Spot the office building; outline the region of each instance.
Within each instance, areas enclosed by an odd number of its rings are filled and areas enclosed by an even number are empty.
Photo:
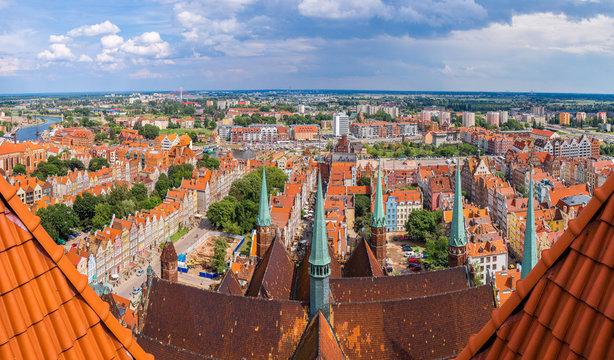
[[[467,128],[475,126],[475,113],[471,112],[463,112],[462,119],[463,117],[463,127],[467,127]]]
[[[333,135],[336,136],[348,135],[349,133],[349,116],[344,112],[339,112],[334,115],[333,120]]]

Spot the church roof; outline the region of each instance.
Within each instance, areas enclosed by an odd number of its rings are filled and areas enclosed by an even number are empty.
[[[354,303],[336,303],[331,305],[331,318],[334,332],[345,355],[351,359],[423,359],[446,358],[458,354],[467,342],[470,334],[478,329],[487,321],[494,306],[492,287],[487,285],[435,295],[410,299]]]
[[[307,327],[292,359],[295,360],[339,360],[346,359],[340,347],[329,323],[321,311],[318,311]]]
[[[168,344],[142,334],[136,334],[135,336],[139,344],[147,351],[152,354],[155,354],[157,358],[161,359],[184,360],[209,360],[217,358],[210,357],[187,350],[180,347]]]
[[[311,249],[310,247],[308,251],[297,270],[296,275],[296,280],[294,294],[294,300],[303,301],[310,301],[310,275],[309,273],[310,265],[308,260]],[[331,259],[329,266],[331,272],[329,277],[330,279],[343,277],[341,267],[334,256],[331,248],[328,246],[329,255]]]
[[[218,292],[229,295],[243,295],[244,292],[239,283],[237,278],[233,272],[229,270],[224,277],[218,288]]]
[[[245,296],[272,298],[273,299],[290,299],[292,294],[292,287],[295,267],[287,252],[278,237],[275,237],[262,259],[258,264],[255,270]]]
[[[2,271],[0,278],[0,358],[49,359],[73,358],[78,359],[104,358],[109,359],[152,359],[151,355],[147,354],[134,340],[130,330],[124,328],[110,312],[109,305],[102,300],[88,284],[86,276],[79,273],[64,253],[64,249],[53,241],[40,224],[40,219],[32,214],[25,204],[16,195],[16,189],[0,176],[0,264]]]
[[[385,276],[378,262],[364,238],[363,238],[354,250],[347,261],[344,266],[344,277],[369,277],[376,276],[376,277]]]
[[[242,296],[227,295],[217,292],[206,290],[153,277],[143,322],[142,334],[167,344],[181,348],[200,355],[227,360],[260,358],[289,359],[294,352],[308,323],[308,307],[300,302],[277,299],[273,300]],[[168,358],[154,351],[154,347],[148,348],[153,354],[162,359]],[[141,338],[136,339],[141,342]]]
[[[379,277],[362,277],[330,279],[330,287],[335,303],[381,301],[385,300],[406,299],[431,295],[468,288],[469,286],[466,267],[460,266],[442,270],[425,272],[417,274]]]
[[[477,334],[472,336],[468,344],[459,356],[459,359],[480,358],[490,359],[515,357],[532,358],[605,358],[614,353],[614,344],[612,337],[614,326],[614,177],[610,177],[603,186],[595,190],[593,198],[574,220],[570,221],[567,229],[552,247],[542,252],[542,256],[528,276],[517,283],[517,289],[501,307],[493,312],[492,317]]]

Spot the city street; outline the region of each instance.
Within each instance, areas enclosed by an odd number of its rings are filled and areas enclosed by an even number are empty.
[[[192,245],[202,238],[207,237],[212,230],[211,230],[207,219],[203,219],[198,227],[191,230],[183,237],[175,242],[174,244],[177,254],[183,253]],[[136,287],[140,287],[146,278],[146,271],[141,276],[136,276],[136,271],[131,271],[128,279],[124,280],[123,275],[120,279],[120,283],[112,291],[117,294],[130,300],[136,300],[137,298],[133,293],[133,289]],[[154,251],[151,257],[151,265],[158,276],[160,276],[160,262],[159,258],[160,252]],[[140,267],[145,271],[148,265],[148,264],[139,263],[135,267],[135,269]]]

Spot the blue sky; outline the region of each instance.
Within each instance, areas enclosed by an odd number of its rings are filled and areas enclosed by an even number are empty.
[[[614,5],[612,0],[507,0],[156,0],[52,1],[0,0],[0,93],[163,90],[171,90],[181,86],[187,89],[348,89],[581,92],[612,93],[611,69],[614,62]]]

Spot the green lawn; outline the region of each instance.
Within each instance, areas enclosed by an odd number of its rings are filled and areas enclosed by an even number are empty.
[[[190,230],[191,229],[187,228],[180,227],[178,231],[170,236],[172,242],[174,243],[181,238],[187,234]],[[163,249],[166,241],[164,241],[160,244],[160,248]]]
[[[206,134],[208,138],[212,134],[212,130],[202,128],[190,129],[181,128],[179,129],[161,129],[160,131],[160,135],[164,135],[173,134],[182,135],[187,133],[194,132],[198,134]]]

